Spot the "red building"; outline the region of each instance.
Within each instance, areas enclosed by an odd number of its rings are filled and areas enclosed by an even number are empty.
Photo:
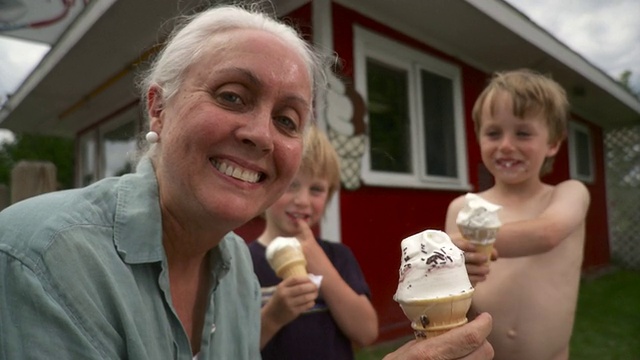
[[[401,239],[427,228],[443,229],[447,205],[452,199],[466,192],[476,192],[491,185],[491,178],[482,165],[470,113],[475,100],[493,71],[527,67],[550,75],[566,89],[573,109],[569,137],[558,155],[553,173],[545,179],[552,184],[572,177],[583,181],[589,188],[592,200],[587,223],[584,269],[603,267],[609,263],[609,236],[604,173],[603,130],[609,128],[640,123],[640,103],[613,80],[502,0],[405,1],[357,0],[274,0],[279,15],[296,24],[316,45],[339,56],[340,64],[326,94],[319,96],[317,118],[339,150],[343,163],[344,187],[334,199],[319,232],[325,238],[346,243],[356,255],[372,289],[374,305],[380,317],[380,341],[409,333],[408,322],[392,298],[397,286]],[[161,23],[175,14],[175,6],[147,0],[113,1],[108,5],[88,7],[75,23],[84,21],[54,43],[49,55],[0,113],[0,126],[15,130],[73,136],[77,142],[77,186],[81,186],[126,169],[143,126],[133,85],[133,72],[153,49]],[[237,231],[251,240],[262,230],[258,219]],[[185,3],[183,11],[208,3],[200,0]],[[348,99],[337,105],[335,98]]]

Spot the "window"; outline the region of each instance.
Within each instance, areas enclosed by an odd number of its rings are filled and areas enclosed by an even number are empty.
[[[129,119],[124,123],[111,122],[104,127],[100,129],[101,135],[101,171],[102,177],[120,176],[133,171],[136,157],[137,147],[136,136],[138,132],[135,119]]]
[[[568,142],[569,152],[570,174],[572,178],[585,182],[590,183],[594,182],[594,170],[593,159],[592,138],[590,130],[587,126],[573,122],[569,122],[569,133]]]
[[[460,68],[356,26],[355,33],[354,58],[356,63],[355,80],[357,89],[366,98],[368,110],[368,143],[363,159],[363,181],[370,185],[427,188],[469,189],[466,157]]]
[[[137,160],[138,150],[137,137],[140,131],[140,118],[136,105],[125,110],[105,123],[100,124],[80,135],[78,139],[78,166],[76,186],[85,186],[106,177],[122,175],[134,171],[134,166]]]
[[[97,181],[98,177],[97,172],[97,136],[96,131],[89,131],[80,136],[78,140],[79,156],[78,168],[77,172],[76,185],[82,187]]]

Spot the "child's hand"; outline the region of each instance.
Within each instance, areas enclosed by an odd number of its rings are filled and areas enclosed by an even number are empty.
[[[300,243],[306,258],[308,272],[318,275],[324,275],[324,269],[326,269],[333,266],[315,237],[308,223],[304,220],[298,219],[297,224],[300,231],[296,236]]]
[[[471,283],[474,288],[477,283],[485,280],[490,271],[487,256],[484,254],[476,252],[476,247],[468,241],[464,239],[460,233],[450,234],[453,243],[464,252],[465,262],[468,275]],[[494,247],[492,253],[491,260],[496,260],[498,256],[497,252]]]
[[[281,327],[292,321],[305,311],[311,309],[315,304],[315,300],[318,295],[318,288],[308,277],[292,277],[282,281],[278,284],[272,297],[265,306],[265,310],[272,322]]]

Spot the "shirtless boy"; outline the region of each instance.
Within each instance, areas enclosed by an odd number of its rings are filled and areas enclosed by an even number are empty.
[[[494,186],[478,195],[503,207],[499,214],[503,224],[498,233],[495,247],[500,258],[489,265],[483,265],[486,256],[474,252],[474,247],[461,239],[456,224],[456,216],[464,204],[464,196],[458,197],[448,207],[445,229],[465,252],[468,272],[475,287],[472,309],[477,312],[489,312],[494,318],[493,329],[488,339],[495,351],[495,360],[567,360],[577,300],[585,234],[585,219],[590,200],[588,191],[581,182],[568,180],[556,185],[545,184],[540,178],[551,170],[553,159],[566,135],[568,116],[568,103],[565,92],[556,82],[542,75],[526,70],[497,73],[473,106],[473,117],[483,162],[495,179]]]

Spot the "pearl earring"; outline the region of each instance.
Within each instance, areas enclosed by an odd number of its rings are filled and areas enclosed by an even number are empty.
[[[148,143],[153,144],[157,143],[159,139],[159,136],[157,132],[153,131],[149,131],[145,136],[146,139]]]

